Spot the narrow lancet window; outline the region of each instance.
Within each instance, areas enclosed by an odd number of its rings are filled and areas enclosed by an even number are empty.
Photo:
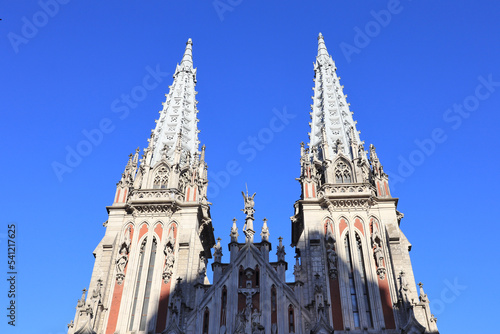
[[[370,302],[368,290],[368,287],[366,275],[366,271],[363,254],[361,241],[360,236],[356,233],[357,250],[358,252],[359,264],[361,279],[363,286],[363,300],[365,308],[366,316],[368,323],[368,327],[371,328],[373,327],[373,322]]]
[[[294,307],[291,305],[289,305],[288,311],[289,329],[289,333],[295,333],[295,326],[294,311]]]
[[[208,334],[209,332],[209,314],[210,316],[209,310],[210,309],[206,308],[204,313],[203,320],[203,334]]]
[[[141,279],[142,271],[144,263],[145,251],[147,239],[145,239],[142,244],[141,247],[139,257],[139,264],[136,282],[133,302],[131,314],[129,327],[129,331],[133,331],[133,326],[137,310],[137,307],[139,295],[139,290]]]
[[[139,331],[145,331],[146,329],[147,312],[148,310],[151,292],[152,280],[153,279],[154,265],[157,249],[157,244],[156,239],[153,239],[149,263],[149,265],[147,269],[146,284],[142,310],[141,315],[140,326]]]
[[[221,300],[221,317],[220,322],[221,326],[224,325],[226,325],[226,317],[227,299],[227,290],[226,286],[224,286],[222,291]]]
[[[271,323],[274,324],[275,328],[277,325],[277,291],[275,286],[273,285],[271,289]]]
[[[349,285],[353,316],[354,324],[355,328],[360,328],[360,323],[359,310],[357,301],[356,290],[354,279],[354,273],[353,266],[351,249],[349,239],[349,234],[347,233],[344,240],[345,246],[345,250],[347,262],[348,275],[349,281]]]

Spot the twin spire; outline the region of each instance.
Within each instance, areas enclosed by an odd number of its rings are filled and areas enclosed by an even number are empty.
[[[323,35],[320,33],[318,37],[318,52],[314,66],[315,76],[313,103],[311,107],[311,131],[309,135],[309,146],[310,152],[317,151],[321,160],[327,159],[341,153],[350,158],[356,158],[353,150],[358,144],[362,144],[345,95],[336,72],[335,64],[326,47]],[[168,93],[155,128],[152,132],[149,149],[153,151],[151,166],[165,157],[172,162],[176,150],[181,152],[181,162],[187,162],[190,158],[200,154],[199,150],[197,108],[196,93],[196,70],[193,66],[192,48],[193,44],[190,38],[186,44],[185,51],[181,61],[177,66],[174,75],[174,80]]]

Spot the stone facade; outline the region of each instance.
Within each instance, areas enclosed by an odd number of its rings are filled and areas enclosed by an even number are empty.
[[[78,302],[75,317],[68,326],[68,334],[95,333],[193,333],[208,334],[231,333],[438,333],[436,321],[429,308],[429,300],[421,285],[416,286],[409,255],[411,246],[399,227],[403,214],[397,211],[397,198],[391,197],[388,181],[374,147],[370,145],[368,158],[334,66],[321,34],[318,38],[318,55],[314,66],[315,78],[309,146],[301,145],[301,197],[294,205],[294,214],[291,218],[292,244],[295,250],[294,282],[286,282],[285,275],[288,268],[282,238],[276,247],[277,262],[269,262],[269,253],[273,251],[266,219],[261,226],[261,242],[254,242],[254,194],[243,193],[245,219],[244,240],[240,243],[237,223],[233,220],[228,262],[223,262],[223,246],[214,237],[207,194],[207,169],[204,146],[199,152],[197,121],[196,74],[192,59],[192,41],[188,41],[184,55],[174,74],[174,80],[143,155],[139,160],[139,149],[131,155],[117,187],[113,204],[107,208],[109,215],[104,236],[94,252],[96,260],[89,287]],[[206,275],[208,260],[213,257],[213,284],[209,283]]]

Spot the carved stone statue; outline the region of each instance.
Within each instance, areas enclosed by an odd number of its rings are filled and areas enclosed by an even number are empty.
[[[297,255],[295,256],[296,260],[296,264],[294,266],[294,271],[293,273],[295,277],[296,282],[301,280],[302,268],[299,262],[299,256]]]
[[[222,247],[220,243],[221,239],[222,238],[218,238],[217,240],[217,244],[214,247],[214,262],[221,262],[222,256]]]
[[[382,239],[380,234],[379,229],[375,223],[374,221],[373,224],[373,228],[372,226],[373,231],[371,237],[371,239],[373,244],[378,244],[376,245],[381,246]]]
[[[118,258],[116,262],[117,272],[120,273],[124,273],[124,270],[128,262],[128,256],[124,254]]]
[[[376,243],[374,243],[375,247],[374,252],[374,256],[376,261],[377,269],[377,275],[378,273],[380,279],[382,280],[385,278],[385,274],[386,270],[384,264],[384,254],[382,248]]]
[[[401,271],[400,274],[400,292],[402,300],[402,301],[406,307],[409,307],[410,305],[409,294],[409,285],[406,279],[404,271]]]
[[[330,278],[335,279],[337,278],[337,255],[333,247],[327,249],[327,257],[329,269],[329,274]]]
[[[206,273],[207,269],[205,264],[205,260],[204,257],[201,257],[201,266],[198,272],[198,281],[200,284],[204,284],[205,280]]]
[[[116,278],[119,285],[121,285],[125,277],[125,269],[127,265],[128,261],[128,256],[130,249],[131,240],[130,239],[131,227],[129,226],[126,231],[124,240],[120,246],[118,258],[117,257],[116,263],[117,273]]]
[[[337,154],[344,153],[344,149],[342,141],[339,139],[337,139],[336,144]]]
[[[383,267],[384,265],[383,261],[384,259],[383,251],[381,247],[379,247],[379,245],[375,243],[375,246],[374,253],[376,261],[377,267]]]
[[[166,257],[164,270],[162,276],[165,283],[166,285],[172,276],[173,272],[173,267],[175,262],[174,249],[175,240],[171,237],[169,237],[164,249],[164,253]]]
[[[246,195],[243,191],[242,194],[244,198],[244,209],[242,210],[247,216],[248,217],[253,217],[253,213],[255,212],[254,207],[255,204],[254,199],[256,193],[255,193],[251,196],[248,195],[248,191]]]

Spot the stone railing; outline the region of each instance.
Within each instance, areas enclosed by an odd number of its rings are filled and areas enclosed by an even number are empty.
[[[320,194],[331,197],[362,197],[375,195],[375,189],[370,184],[364,183],[357,184],[324,184],[320,189]]]
[[[181,193],[176,189],[146,189],[142,190],[133,190],[129,199],[132,203],[149,202],[155,202],[159,201],[172,200],[183,201],[184,199]]]

